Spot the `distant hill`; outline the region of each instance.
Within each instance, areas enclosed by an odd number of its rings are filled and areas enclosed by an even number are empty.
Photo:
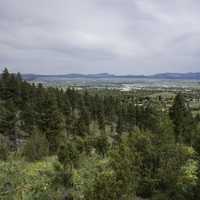
[[[77,73],[71,74],[54,75],[50,75],[32,74],[22,74],[23,79],[30,81],[34,81],[38,80],[39,81],[43,79],[50,79],[59,80],[64,78],[75,79],[87,78],[88,79],[90,78],[95,79],[99,79],[104,78],[108,79],[119,78],[140,78],[159,79],[170,79],[175,80],[173,79],[188,80],[200,80],[200,72],[196,73],[164,73],[146,76],[144,75],[117,75],[105,73],[95,74],[75,74]]]
[[[151,78],[166,79],[184,79],[188,80],[186,79],[191,80],[200,80],[200,72],[196,73],[166,73],[156,74],[151,76],[147,76],[150,78],[153,77]]]

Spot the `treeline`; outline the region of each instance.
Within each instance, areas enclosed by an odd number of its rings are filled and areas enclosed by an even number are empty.
[[[138,96],[128,96],[123,93],[113,94],[112,91],[99,93],[85,90],[79,91],[69,88],[65,90],[51,87],[45,87],[41,84],[31,84],[23,80],[20,74],[11,74],[4,68],[0,81],[0,159],[7,163],[16,158],[30,162],[34,162],[50,157],[56,157],[54,170],[48,178],[47,188],[40,193],[32,187],[30,199],[74,199],[97,200],[132,200],[139,197],[157,200],[193,200],[200,198],[200,177],[199,170],[200,136],[200,117],[192,115],[190,108],[181,93],[177,95],[172,106],[169,110],[163,109],[162,103],[158,100],[156,102],[149,99],[140,104]],[[0,197],[6,199],[8,194],[16,198],[16,192],[9,194],[7,183],[0,183]],[[9,180],[10,187],[16,187],[14,178]]]

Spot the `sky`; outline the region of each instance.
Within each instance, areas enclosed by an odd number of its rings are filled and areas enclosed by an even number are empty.
[[[13,72],[45,74],[87,73],[136,74],[150,74],[168,72],[200,72],[200,0],[92,0],[0,0],[0,69],[6,67]]]

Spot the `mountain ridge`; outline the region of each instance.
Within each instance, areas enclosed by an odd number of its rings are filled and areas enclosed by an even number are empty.
[[[68,78],[72,79],[75,78],[97,78],[95,79],[105,78],[109,79],[110,78],[140,78],[159,79],[178,79],[185,80],[183,79],[190,80],[200,80],[200,72],[196,72],[180,73],[172,73],[166,72],[168,73],[161,73],[150,75],[118,75],[106,73],[88,74],[77,73],[63,74],[51,75],[33,74],[32,73],[28,74],[22,74],[22,78],[29,81],[33,81],[42,78],[55,78],[53,79]]]

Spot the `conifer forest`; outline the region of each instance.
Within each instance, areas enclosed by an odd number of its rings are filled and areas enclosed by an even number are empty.
[[[200,199],[200,115],[191,108],[189,101],[194,98],[199,99],[199,93],[175,92],[175,95],[167,99],[161,96],[150,98],[149,91],[142,90],[134,91],[125,91],[102,89],[85,89],[79,90],[72,87],[65,88],[48,86],[42,84],[25,81],[19,73],[13,74],[5,68],[0,77],[0,200],[7,200],[196,200]]]

